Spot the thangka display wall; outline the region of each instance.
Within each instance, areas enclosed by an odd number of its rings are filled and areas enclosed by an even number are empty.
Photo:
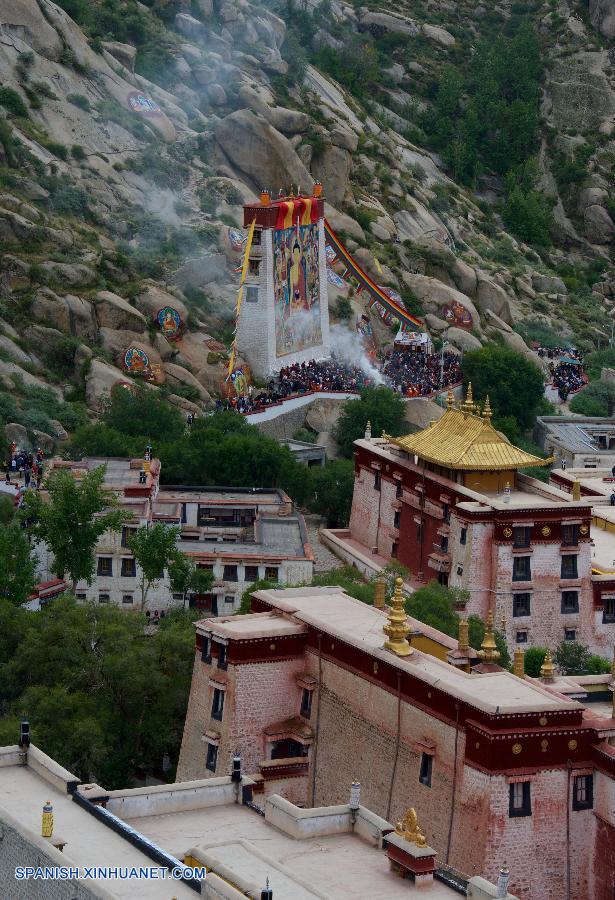
[[[276,357],[280,357],[322,344],[320,300],[320,272],[318,223],[277,230],[273,231],[275,334]]]

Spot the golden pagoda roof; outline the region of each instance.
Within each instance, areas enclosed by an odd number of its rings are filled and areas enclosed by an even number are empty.
[[[439,420],[418,432],[400,437],[387,437],[392,442],[408,453],[417,456],[421,459],[448,469],[467,471],[487,471],[514,470],[525,467],[549,465],[554,458],[543,459],[533,455],[513,445],[491,425],[491,409],[487,398],[482,416],[477,410],[477,405],[473,402],[470,384],[467,398],[458,409],[454,407],[451,393],[448,398],[447,409]]]

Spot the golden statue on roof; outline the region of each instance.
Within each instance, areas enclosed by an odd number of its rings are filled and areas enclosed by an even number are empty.
[[[481,648],[477,653],[484,663],[497,663],[500,657],[500,653],[497,649],[493,627],[494,621],[493,609],[490,607],[487,618],[484,637],[481,644]]]
[[[395,833],[402,837],[407,841],[415,844],[419,847],[427,847],[427,842],[425,837],[422,833],[419,826],[416,812],[414,808],[409,808],[405,814],[402,821],[396,824]]]
[[[384,648],[390,650],[398,656],[409,656],[413,651],[407,639],[410,629],[407,623],[407,619],[402,591],[403,583],[402,577],[398,577],[395,581],[395,588],[391,603],[391,610],[388,615],[388,622],[382,627],[388,639],[384,642]]]

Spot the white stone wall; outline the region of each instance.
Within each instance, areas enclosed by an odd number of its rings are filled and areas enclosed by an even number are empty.
[[[261,261],[259,276],[248,276],[246,286],[257,285],[259,290],[258,303],[249,303],[244,296],[240,313],[237,332],[237,343],[240,355],[248,361],[254,375],[258,378],[263,379],[294,363],[329,357],[331,353],[326,263],[324,219],[318,221],[320,297],[320,322],[322,343],[299,352],[277,357],[275,333],[275,302],[273,278],[274,269],[273,248],[273,231],[267,228],[262,231],[260,250]],[[257,257],[259,248],[255,246],[252,256]]]

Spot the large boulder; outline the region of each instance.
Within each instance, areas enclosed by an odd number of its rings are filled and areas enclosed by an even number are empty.
[[[20,364],[32,364],[33,360],[31,356],[24,351],[12,340],[7,336],[3,334],[0,334],[0,353],[6,354],[14,361]]]
[[[362,7],[359,13],[358,26],[360,31],[368,31],[377,38],[386,34],[398,34],[415,37],[420,31],[419,27],[413,20],[392,15],[382,12],[372,11]]]
[[[615,0],[589,0],[589,6],[590,20],[593,26],[603,34],[606,38],[615,38]]]
[[[469,296],[474,297],[476,293],[477,285],[477,275],[475,269],[461,259],[456,258],[451,267],[450,274],[458,289],[463,293]]]
[[[201,256],[187,259],[175,273],[173,277],[176,284],[182,289],[190,285],[200,286],[222,281],[227,279],[229,274],[227,270],[226,259],[224,253],[208,253]]]
[[[89,285],[96,281],[97,275],[94,269],[84,264],[78,263],[62,263],[51,261],[45,261],[40,265],[48,279],[61,285],[82,286]]]
[[[361,227],[355,219],[331,206],[327,206],[327,219],[334,231],[344,233],[361,242],[365,242],[365,234]]]
[[[455,44],[455,39],[453,35],[445,29],[439,26],[426,23],[422,26],[423,34],[431,40],[443,47],[448,48]]]
[[[59,60],[63,50],[63,44],[59,34],[52,26],[43,12],[43,8],[31,0],[0,0],[0,28],[24,42],[40,55],[55,61]]]
[[[87,404],[92,410],[96,411],[101,401],[108,397],[113,387],[118,384],[127,380],[125,375],[121,370],[98,359],[92,359],[89,371],[86,377],[86,398]]]
[[[518,312],[515,307],[514,303],[501,286],[492,281],[482,274],[479,274],[476,303],[481,312],[492,311],[504,321],[508,324],[513,324],[520,317]]]
[[[196,377],[186,369],[173,363],[164,363],[163,367],[166,377],[167,382],[172,389],[174,385],[185,385],[194,388],[198,393],[202,401],[207,404],[211,404],[211,396]]]
[[[73,295],[68,295],[61,297],[48,288],[40,288],[35,295],[30,309],[34,317],[66,333],[93,342],[97,341],[98,327],[93,307],[87,300]]]
[[[568,292],[564,281],[558,276],[532,273],[532,286],[534,290],[540,293],[556,293],[565,294]]]
[[[481,349],[481,341],[472,334],[462,329],[456,327],[452,327],[444,335],[445,339],[456,347],[464,351],[471,351]]]
[[[312,190],[313,180],[287,138],[265,121],[257,116],[251,110],[243,109],[235,112],[217,122],[214,131],[217,144],[236,169],[241,172],[257,191],[264,185],[270,187],[276,195],[278,189],[286,187],[290,184],[299,185],[305,190]]]
[[[410,208],[401,210],[395,213],[393,217],[397,228],[398,236],[400,241],[409,240],[416,243],[427,238],[445,247],[449,236],[448,230],[442,220],[414,197]]]
[[[160,355],[156,349],[152,347],[146,335],[124,329],[118,330],[104,327],[100,327],[100,340],[103,347],[113,355],[117,362],[121,362],[125,353],[129,347],[135,347],[143,351],[148,357],[151,364],[160,365],[162,360]]]
[[[144,315],[137,309],[130,305],[128,301],[116,294],[109,291],[101,291],[96,294],[94,299],[97,319],[99,326],[117,330],[122,329],[142,333],[147,329],[147,321]]]
[[[322,153],[312,159],[311,170],[314,177],[326,186],[327,200],[336,206],[343,201],[348,189],[348,181],[352,166],[352,157],[349,151],[337,146],[331,145],[325,147]]]
[[[281,107],[271,107],[255,89],[248,85],[243,85],[240,89],[238,94],[239,100],[251,110],[266,119],[277,130],[286,134],[295,134],[307,131],[310,121],[309,117],[306,113]]]
[[[421,302],[426,311],[442,318],[446,307],[451,307],[455,304],[460,304],[471,314],[473,327],[480,327],[480,319],[478,310],[471,299],[460,291],[445,284],[435,278],[414,273],[403,273],[403,280]]]
[[[611,242],[615,234],[615,224],[608,212],[603,206],[595,205],[591,205],[586,208],[584,214],[584,226],[587,239],[594,244],[607,244]]]
[[[5,435],[8,442],[16,444],[18,448],[25,448],[28,444],[28,437],[27,430],[23,425],[16,423],[8,423],[5,427]]]
[[[149,320],[154,320],[159,310],[167,306],[173,307],[179,314],[184,324],[186,322],[187,312],[185,304],[172,294],[166,291],[153,282],[145,282],[145,287],[142,291],[135,299],[136,308]]]
[[[103,41],[102,46],[109,54],[131,72],[134,72],[135,61],[137,54],[137,49],[132,45],[114,41]]]

